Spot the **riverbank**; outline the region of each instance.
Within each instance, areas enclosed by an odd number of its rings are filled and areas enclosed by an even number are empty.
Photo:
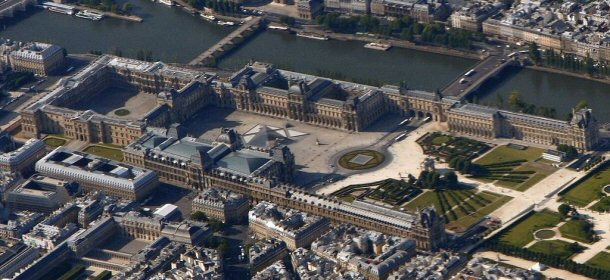
[[[587,80],[598,82],[606,84],[610,84],[610,80],[609,78],[597,77],[592,77],[588,75],[584,74],[576,73],[564,70],[553,68],[541,66],[531,65],[529,65],[525,67],[533,70],[552,73],[557,74],[564,75]]]
[[[103,11],[98,9],[93,8],[75,3],[74,6],[82,10],[87,10],[101,14],[108,17],[131,21],[136,22],[142,22],[143,18],[133,15],[121,15],[116,13]]]
[[[444,47],[428,45],[419,45],[415,43],[404,40],[396,39],[380,38],[361,35],[337,33],[313,28],[291,28],[297,31],[302,31],[328,37],[331,39],[343,41],[358,41],[366,43],[379,42],[389,44],[395,47],[403,48],[446,55],[460,57],[468,59],[483,60],[486,56],[486,54],[477,52],[455,49]]]

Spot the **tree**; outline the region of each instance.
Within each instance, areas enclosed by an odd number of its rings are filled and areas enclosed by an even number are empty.
[[[588,75],[592,76],[594,73],[596,69],[595,70],[594,60],[591,58],[589,53],[587,53],[585,59],[584,58],[585,65],[585,69]]]
[[[577,111],[582,110],[580,109],[588,108],[588,102],[585,100],[581,100],[576,104],[577,105],[573,108]]]
[[[572,211],[572,207],[569,205],[564,203],[560,205],[559,204],[558,211],[562,217],[566,218],[571,211]]]
[[[569,250],[573,253],[579,253],[583,251],[583,247],[577,242],[574,242],[569,245]]]
[[[529,45],[528,52],[530,59],[537,65],[541,63],[542,59],[541,53],[537,44],[538,43],[532,42]]]
[[[291,27],[295,25],[296,21],[295,18],[288,16],[283,16],[281,17],[280,18],[280,22],[281,22]]]
[[[215,232],[219,232],[224,230],[226,225],[221,221],[217,219],[210,219],[208,222],[208,224],[212,229]]]
[[[127,2],[125,4],[124,2],[122,9],[124,13],[129,15],[130,14],[133,7],[131,3]]]
[[[496,94],[496,107],[502,109],[503,109],[504,105],[504,101],[502,96],[500,94]]]
[[[578,150],[573,146],[565,144],[561,144],[557,145],[557,150],[565,153],[567,158],[571,158],[569,159],[576,157],[578,154]]]
[[[192,213],[190,217],[192,218],[190,219],[197,221],[204,222],[208,220],[208,218],[206,214],[200,211],[196,211]]]
[[[458,185],[458,177],[456,173],[452,171],[451,171],[446,174],[445,175],[445,182],[448,188],[457,187]]]
[[[512,92],[509,97],[508,100],[509,105],[515,110],[521,110],[525,107],[525,103],[522,99],[522,96],[520,92],[515,90],[515,91]]]

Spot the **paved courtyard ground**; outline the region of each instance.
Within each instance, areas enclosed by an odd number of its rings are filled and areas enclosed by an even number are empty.
[[[203,109],[190,120],[184,123],[192,137],[215,139],[221,132],[221,128],[234,128],[238,133],[243,134],[259,124],[281,128],[285,127],[307,134],[302,136],[292,137],[283,142],[288,146],[295,155],[296,162],[299,170],[296,176],[294,183],[301,186],[307,186],[335,175],[337,171],[336,160],[337,156],[350,149],[369,146],[377,143],[392,131],[403,118],[391,115],[386,115],[363,132],[349,132],[329,129],[289,120],[264,116],[222,108],[208,107]]]
[[[104,115],[134,120],[139,120],[147,113],[157,105],[156,96],[155,94],[151,94],[112,87],[104,90],[92,98],[87,99],[74,106],[73,108],[79,110],[87,110],[89,109]],[[126,115],[116,115],[115,112],[118,109],[127,109],[130,113]]]

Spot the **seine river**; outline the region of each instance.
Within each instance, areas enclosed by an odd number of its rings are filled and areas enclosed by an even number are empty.
[[[63,45],[70,53],[84,53],[94,50],[106,52],[119,48],[125,56],[134,57],[139,49],[152,51],[154,58],[169,62],[188,62],[230,32],[231,28],[223,27],[209,23],[178,8],[171,8],[144,0],[130,0],[135,7],[133,13],[145,19],[142,23],[131,22],[109,18],[96,22],[46,11],[29,12],[26,17],[0,24],[0,37],[23,41],[43,41]],[[273,63],[284,69],[315,74],[322,72],[343,76],[347,79],[368,80],[397,84],[404,81],[411,88],[433,91],[444,86],[477,62],[473,60],[411,50],[394,48],[387,52],[365,49],[362,42],[319,41],[271,31],[267,31],[257,35],[222,60],[218,66],[236,70],[252,59]],[[603,104],[610,94],[610,85],[554,74],[529,70],[523,70],[509,76],[498,85],[479,95],[479,103],[495,104],[496,95],[502,95],[506,101],[509,94],[514,90],[521,92],[525,101],[536,105],[556,108],[560,119],[569,112],[570,108],[580,100],[587,100],[601,121],[610,121],[610,107]]]

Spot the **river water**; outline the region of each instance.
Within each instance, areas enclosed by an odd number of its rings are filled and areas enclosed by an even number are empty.
[[[218,26],[191,15],[176,7],[171,8],[145,0],[129,0],[135,7],[133,13],[145,19],[142,23],[107,18],[97,22],[47,11],[30,12],[26,17],[0,24],[0,37],[23,41],[43,41],[63,45],[70,53],[84,53],[93,50],[108,52],[117,47],[126,56],[134,57],[138,50],[151,50],[155,59],[170,62],[186,63],[208,48],[230,32],[232,28]],[[281,68],[318,75],[321,71],[361,81],[367,80],[396,84],[404,81],[410,88],[432,91],[443,87],[477,62],[472,60],[406,49],[394,48],[387,52],[365,49],[362,42],[322,41],[298,37],[280,32],[266,31],[255,36],[221,60],[219,67],[230,69],[240,68],[251,59],[273,63]],[[603,121],[610,121],[610,106],[606,106],[604,102],[610,94],[610,85],[561,75],[525,69],[514,74],[509,75],[498,84],[481,93],[478,98],[480,103],[494,105],[497,95],[503,95],[505,103],[513,89],[520,91],[526,102],[541,106],[554,107],[562,119],[579,100],[587,100],[598,118]]]

